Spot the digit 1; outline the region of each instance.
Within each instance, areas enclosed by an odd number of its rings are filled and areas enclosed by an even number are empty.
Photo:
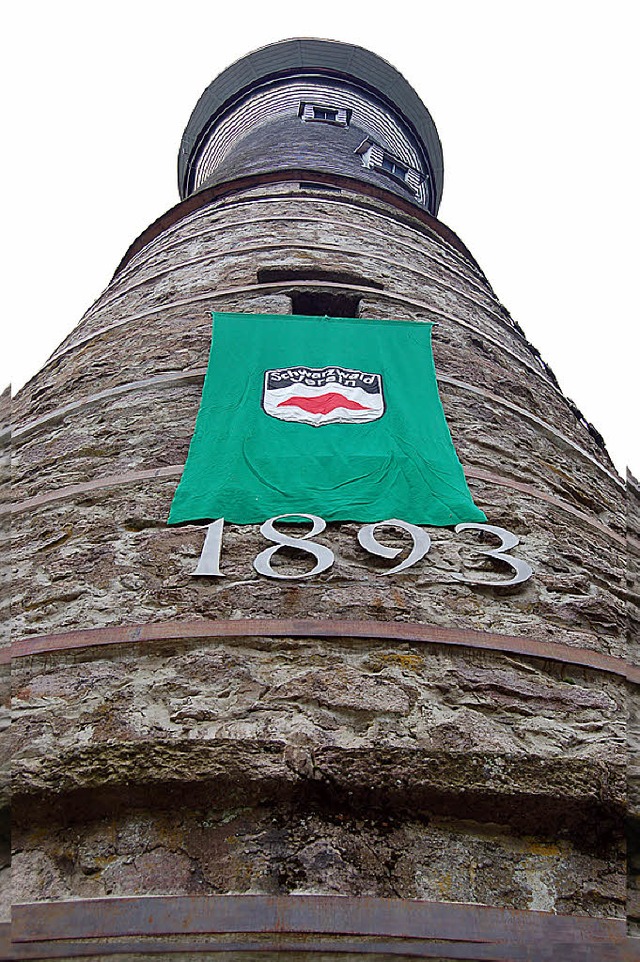
[[[193,576],[224,576],[220,569],[220,558],[222,546],[222,539],[224,519],[220,518],[208,525],[206,537],[196,570],[193,572]]]

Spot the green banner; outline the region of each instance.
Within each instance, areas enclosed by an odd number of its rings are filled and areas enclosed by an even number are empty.
[[[260,523],[276,515],[296,513],[316,514],[328,521],[376,521],[397,518],[416,524],[440,526],[487,519],[473,502],[445,420],[437,386],[431,346],[431,323],[404,321],[215,313],[209,364],[196,425],[183,475],[172,504],[168,523],[202,522],[222,517],[235,524]]]

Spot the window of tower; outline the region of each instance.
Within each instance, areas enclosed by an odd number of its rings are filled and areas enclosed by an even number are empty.
[[[322,121],[334,123],[337,122],[338,112],[339,110],[313,106],[313,119],[317,121]]]
[[[325,191],[337,193],[342,193],[341,188],[331,184],[311,181],[301,181],[299,184],[299,188],[305,190],[312,190]]]
[[[380,281],[345,271],[326,269],[315,267],[281,267],[260,267],[257,272],[258,284],[282,284],[281,290],[290,298],[293,314],[312,316],[347,317],[359,317],[360,302],[362,297],[360,291],[347,290],[345,287],[384,290],[384,285]]]
[[[303,291],[291,291],[289,294],[292,306],[292,314],[319,317],[340,317],[347,318],[359,316],[359,307],[361,298],[357,295],[335,292],[305,290]]]
[[[299,115],[303,121],[312,122],[321,122],[346,127],[349,125],[351,111],[345,108],[301,102],[299,108]]]
[[[360,155],[363,165],[372,169],[378,169],[385,174],[404,184],[416,194],[424,178],[420,172],[399,159],[372,140],[366,139],[358,147],[355,152]]]
[[[384,152],[381,164],[381,168],[389,173],[393,176],[405,182],[408,174],[408,167],[398,162],[388,154]]]

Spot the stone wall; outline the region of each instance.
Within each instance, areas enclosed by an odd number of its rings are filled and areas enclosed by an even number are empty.
[[[156,237],[128,263],[15,403],[15,634],[28,640],[63,632],[132,625],[270,618],[432,625],[564,646],[569,662],[576,652],[621,659],[626,654],[625,491],[598,439],[560,392],[552,374],[505,311],[475,265],[422,224],[388,204],[348,192],[304,191],[293,183],[236,194],[198,209]],[[310,892],[395,895],[596,915],[624,915],[625,867],[622,840],[626,782],[625,673],[543,657],[357,637],[257,637],[149,640],[18,658],[15,670],[15,786],[22,812],[16,835],[17,894],[24,900],[148,892]],[[256,575],[251,559],[266,545],[256,526],[225,526],[221,579],[192,577],[205,535],[197,525],[168,530],[166,518],[194,426],[209,345],[211,310],[289,314],[292,290],[345,291],[360,297],[360,316],[434,321],[434,350],[443,404],[474,498],[490,520],[522,539],[515,553],[535,569],[530,581],[512,588],[462,585],[451,574],[488,572],[470,536],[432,528],[433,548],[423,563],[395,577],[358,547],[355,524],[331,524],[319,539],[337,554],[334,567],[317,578],[280,583]],[[259,283],[259,269],[297,271],[296,279]],[[292,572],[308,570],[296,554],[282,559]],[[493,575],[508,577],[508,568],[497,563]]]
[[[10,623],[11,601],[10,528],[11,478],[11,456],[10,445],[11,423],[11,399],[10,388],[6,388],[0,395],[0,550],[2,554],[2,564],[0,568],[0,660],[0,900],[0,924],[9,921],[11,909],[10,870],[11,847],[10,830],[10,758],[8,737],[11,707],[11,678],[10,663],[11,627]]]
[[[628,753],[627,786],[628,821],[627,826],[628,893],[627,898],[627,911],[631,935],[640,936],[640,702],[637,684],[629,687],[627,745]],[[627,609],[628,621],[628,660],[632,666],[640,665],[640,486],[637,479],[628,471],[627,478],[627,575],[628,597]]]

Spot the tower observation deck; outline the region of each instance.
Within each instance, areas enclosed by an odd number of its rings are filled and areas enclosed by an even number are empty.
[[[443,187],[442,149],[432,118],[413,87],[385,60],[352,44],[298,38],[264,47],[227,68],[202,94],[185,129],[178,158],[179,201],[131,244],[108,287],[14,402],[13,799],[13,958],[74,958],[277,959],[623,959],[632,958],[634,831],[627,872],[625,819],[636,825],[638,795],[627,752],[627,693],[640,676],[627,651],[627,632],[636,615],[632,565],[627,567],[626,491],[599,436],[562,393],[551,370],[500,302],[469,250],[437,216]],[[198,485],[226,478],[219,503],[166,523],[200,443],[207,463]],[[468,500],[461,516],[436,489],[434,447],[451,450]],[[258,480],[270,498],[298,498],[290,509],[262,513],[259,495],[248,521],[224,491],[242,496]],[[405,513],[376,514],[377,495],[392,504],[410,475],[422,474]],[[425,397],[430,376],[441,408],[394,406],[403,395]],[[370,499],[339,500],[368,473],[376,479]],[[444,416],[452,442],[413,438]],[[316,449],[346,432],[352,446],[332,459]],[[287,441],[255,454],[266,431],[286,430]],[[423,520],[428,495],[452,520]],[[333,472],[352,464],[356,477],[337,485]],[[421,359],[431,331],[435,373]],[[387,460],[372,443],[386,431]],[[254,397],[253,421],[239,418]]]

